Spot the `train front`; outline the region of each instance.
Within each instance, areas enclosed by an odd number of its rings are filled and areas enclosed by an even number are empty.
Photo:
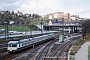
[[[9,42],[8,43],[8,48],[7,48],[10,53],[16,52],[17,51],[17,47],[18,41],[11,41]]]

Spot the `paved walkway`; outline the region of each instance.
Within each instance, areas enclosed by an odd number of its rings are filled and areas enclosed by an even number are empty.
[[[83,44],[80,49],[79,49],[75,55],[75,60],[88,60],[88,47],[90,44],[90,42],[87,42]]]

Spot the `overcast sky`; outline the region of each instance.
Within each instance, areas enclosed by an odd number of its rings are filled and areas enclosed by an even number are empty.
[[[40,15],[44,15],[50,13],[57,12],[58,11],[63,12],[67,13],[65,12],[69,12],[72,16],[73,14],[80,15],[80,17],[86,17],[90,18],[90,6],[89,8],[90,4],[90,1],[88,0],[0,0],[0,10],[8,10],[12,11],[12,10],[16,12],[17,11],[21,11],[23,13],[36,13]]]

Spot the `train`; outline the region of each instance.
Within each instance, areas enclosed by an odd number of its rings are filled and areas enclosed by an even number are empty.
[[[54,39],[54,33],[48,33],[50,34],[46,34],[39,36],[31,38],[23,39],[16,41],[10,41],[9,40],[8,45],[7,49],[9,53],[13,53],[23,50],[32,46],[35,45],[48,41]]]

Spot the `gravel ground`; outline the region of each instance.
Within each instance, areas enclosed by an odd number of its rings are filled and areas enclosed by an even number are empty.
[[[75,60],[88,60],[88,47],[90,44],[90,42],[87,42],[83,44],[80,49],[79,49],[75,55]]]

